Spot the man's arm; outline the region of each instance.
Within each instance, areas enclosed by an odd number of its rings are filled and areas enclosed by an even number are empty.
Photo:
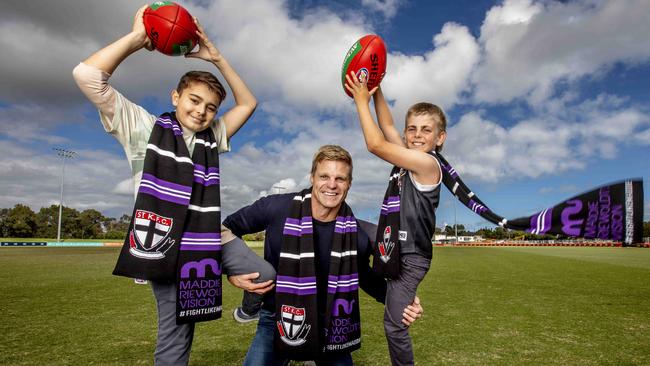
[[[269,197],[266,197],[259,199],[250,205],[242,208],[227,217],[223,222],[223,226],[231,231],[236,236],[241,237],[246,234],[251,234],[266,230],[271,218],[271,213],[268,212],[271,198]]]
[[[255,97],[238,74],[221,53],[208,38],[198,20],[194,18],[196,24],[198,29],[197,34],[199,37],[199,50],[195,52],[187,54],[186,57],[203,59],[215,65],[225,79],[233,93],[236,105],[226,112],[223,116],[227,137],[229,139],[238,131],[253,113],[257,105],[257,101]]]

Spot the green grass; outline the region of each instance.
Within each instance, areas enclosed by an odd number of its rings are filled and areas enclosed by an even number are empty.
[[[419,289],[426,315],[411,328],[417,363],[421,365],[445,364],[452,365],[635,365],[650,364],[650,250],[636,248],[464,248],[443,247],[434,249],[432,268]],[[149,286],[135,285],[131,280],[110,275],[119,248],[0,248],[0,321],[2,332],[0,347],[0,365],[124,365],[151,364],[156,332],[155,304]],[[241,299],[241,292],[228,284],[224,289],[224,319],[197,324],[191,365],[240,365],[255,331],[255,324],[240,325],[233,322],[230,312]],[[362,295],[363,348],[353,354],[357,365],[389,365],[386,342],[383,336],[382,305]]]
[[[58,240],[55,238],[0,238],[0,242],[55,242]],[[64,239],[61,239],[61,242],[123,242],[123,239],[81,239],[68,238]]]

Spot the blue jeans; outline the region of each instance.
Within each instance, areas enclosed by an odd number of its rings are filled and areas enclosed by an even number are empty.
[[[275,314],[265,309],[261,309],[259,314],[260,316],[255,336],[250,346],[242,366],[283,366],[288,364],[289,359],[274,350],[273,342],[275,329]],[[321,358],[314,360],[318,366],[353,366],[352,358],[350,353],[343,353]]]

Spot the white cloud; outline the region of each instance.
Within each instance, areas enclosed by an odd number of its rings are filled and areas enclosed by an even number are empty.
[[[46,206],[59,203],[62,165],[62,161],[54,154],[44,154],[30,149],[24,145],[8,141],[0,141],[0,175],[0,207],[12,207],[17,203],[25,204],[36,210]],[[129,171],[127,163],[121,157],[117,157],[102,151],[92,150],[78,150],[77,158],[66,161],[64,189],[64,205],[79,209],[94,208],[110,215],[117,216],[130,211],[134,196],[111,193],[116,185],[128,177]]]
[[[481,29],[480,43],[484,51],[484,57],[474,76],[476,101],[507,102],[517,98],[526,98],[534,105],[550,97],[557,82],[565,80],[571,82],[583,77],[596,74],[618,62],[630,63],[647,62],[650,57],[650,41],[647,36],[650,31],[650,22],[646,21],[650,10],[650,3],[643,0],[629,0],[621,1],[534,2],[530,0],[506,0],[502,5],[493,7],[487,14]]]
[[[487,12],[478,40],[471,34],[467,25],[448,23],[431,36],[431,46],[419,53],[405,54],[389,50],[388,73],[381,87],[393,106],[394,120],[400,125],[407,107],[418,101],[431,101],[450,111],[464,107],[459,120],[451,121],[445,153],[461,173],[474,181],[489,182],[554,175],[587,166],[591,158],[616,158],[620,144],[650,145],[649,113],[625,98],[606,94],[585,101],[573,84],[582,77],[602,78],[614,63],[634,65],[650,59],[648,2],[627,0],[604,2],[581,1],[568,3],[509,0]],[[222,155],[222,203],[225,215],[273,190],[274,185],[285,184],[296,190],[307,186],[312,155],[321,144],[336,143],[349,149],[354,159],[354,180],[348,200],[355,210],[378,211],[390,165],[366,152],[354,107],[340,85],[340,67],[348,47],[362,35],[375,32],[372,23],[362,15],[352,18],[319,7],[298,19],[290,16],[287,2],[266,0],[218,1],[184,5],[198,16],[213,40],[261,101],[255,116],[262,120],[250,135],[235,137],[248,142],[235,153]],[[0,208],[23,202],[35,208],[57,202],[60,166],[56,157],[26,149],[24,144],[75,144],[69,138],[51,134],[57,124],[84,121],[88,105],[71,78],[72,67],[95,51],[129,31],[137,4],[124,0],[109,2],[68,1],[46,9],[29,2],[11,2],[0,16],[0,48],[11,51],[0,53],[1,90],[0,145]],[[132,209],[129,167],[121,154],[83,150],[78,160],[66,167],[66,201],[76,208],[95,207],[115,216]],[[110,82],[133,101],[145,97],[166,101],[180,74],[190,69],[216,70],[204,61],[170,57],[142,51],[126,59]],[[485,111],[486,103],[506,103],[522,99],[530,104],[501,120]],[[395,15],[402,1],[363,0],[366,7],[382,12],[387,19]],[[570,87],[561,95],[554,95],[558,82]],[[252,134],[268,137],[264,142],[249,142]]]
[[[547,109],[540,105],[541,116],[517,121],[510,127],[503,127],[503,123],[493,121],[476,112],[465,113],[456,124],[450,126],[444,154],[452,157],[449,162],[455,163],[456,170],[474,179],[489,182],[520,177],[535,178],[544,175],[555,175],[570,170],[585,168],[589,160],[597,158],[612,159],[618,156],[619,146],[625,144],[629,146],[634,141],[633,136],[643,135],[650,126],[650,114],[642,111],[617,98],[604,95],[600,95],[594,99],[578,103],[570,103],[558,108],[563,102],[555,100],[548,103],[552,106]],[[641,144],[649,145],[650,140],[641,141],[637,140]]]
[[[447,109],[459,102],[460,94],[467,89],[470,75],[476,64],[479,60],[480,50],[476,41],[470,33],[467,27],[452,23],[447,23],[438,34],[433,37],[433,49],[428,51],[421,55],[405,55],[397,53],[388,55],[387,75],[382,83],[382,89],[387,98],[396,100],[393,115],[396,121],[402,121],[406,111],[410,105],[423,101],[428,101]]]
[[[403,4],[404,0],[361,0],[362,5],[367,7],[371,9],[382,13],[386,19],[390,19],[396,15],[399,7]]]

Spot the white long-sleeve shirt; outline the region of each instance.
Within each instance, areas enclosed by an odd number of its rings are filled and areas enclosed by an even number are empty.
[[[132,170],[134,187],[138,187],[140,183],[148,141],[157,117],[151,114],[144,108],[130,101],[108,83],[111,75],[91,65],[80,63],[73,71],[74,78],[84,95],[95,105],[99,112],[100,119],[105,130],[116,138],[123,147]],[[212,121],[210,126],[213,130],[217,143],[219,153],[230,151],[230,144],[226,134],[226,129],[222,118]],[[194,132],[184,129],[182,134],[191,156],[196,138]]]

